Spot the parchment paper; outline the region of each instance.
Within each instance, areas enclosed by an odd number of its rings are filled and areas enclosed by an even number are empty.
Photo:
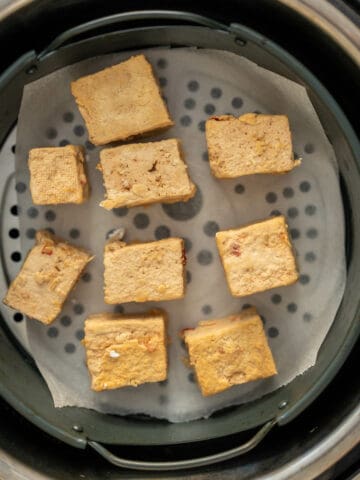
[[[62,69],[27,86],[24,91],[19,120],[16,154],[17,182],[26,186],[18,188],[22,245],[24,253],[32,246],[34,231],[40,228],[51,228],[60,236],[93,252],[97,256],[68,299],[60,317],[49,327],[28,319],[28,333],[32,354],[51,391],[56,407],[78,406],[119,414],[139,412],[176,422],[205,417],[223,407],[248,401],[262,396],[289,382],[314,364],[320,347],[332,323],[344,290],[345,278],[343,213],[335,156],[304,88],[241,57],[221,50],[173,49],[151,49],[142,51],[154,66],[176,126],[163,134],[142,141],[173,137],[182,139],[191,177],[198,186],[198,195],[188,203],[169,206],[156,205],[108,212],[98,206],[104,195],[101,174],[95,169],[100,151],[88,142],[86,129],[70,92],[70,81],[126,59],[134,52],[121,53],[90,59]],[[91,392],[81,341],[84,319],[91,313],[114,310],[103,301],[103,247],[109,230],[125,227],[125,240],[151,240],[169,235],[187,238],[188,285],[186,299],[155,304],[168,312],[171,343],[169,350],[170,369],[167,382],[99,393]],[[236,387],[210,398],[202,398],[191,372],[182,360],[186,353],[177,332],[183,328],[194,326],[202,319],[219,317],[239,311],[244,304],[254,304],[262,316],[279,372],[276,377]],[[231,113],[237,115],[254,111],[288,114],[293,135],[294,151],[303,158],[301,167],[286,175],[263,175],[244,177],[234,180],[218,180],[212,177],[206,157],[204,122],[208,115]],[[297,253],[301,276],[297,284],[240,299],[233,298],[228,290],[213,236],[217,228],[225,229],[261,219],[280,212],[287,216]],[[90,200],[82,206],[68,205],[52,207],[32,207],[28,184],[27,154],[30,148],[63,145],[67,142],[86,145],[88,157],[88,169],[92,192]],[[118,305],[115,310],[128,312],[144,311],[155,303]]]

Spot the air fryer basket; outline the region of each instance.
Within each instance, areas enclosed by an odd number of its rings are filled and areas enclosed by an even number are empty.
[[[31,359],[9,328],[10,323],[1,318],[0,339],[0,392],[8,402],[34,423],[52,435],[73,446],[84,449],[88,444],[115,465],[152,470],[184,468],[209,464],[244,453],[258,444],[274,425],[283,425],[289,422],[308,406],[332,379],[341,366],[359,334],[357,286],[360,274],[360,252],[354,248],[359,243],[360,223],[359,213],[352,207],[360,203],[358,160],[359,146],[350,125],[332,97],[308,70],[280,47],[252,30],[239,24],[224,25],[204,17],[184,12],[166,11],[145,11],[119,14],[99,19],[69,30],[58,37],[40,54],[30,51],[24,55],[4,73],[0,80],[0,103],[2,107],[0,122],[0,144],[4,143],[16,121],[23,87],[27,83],[48,74],[61,67],[93,56],[121,50],[159,46],[192,46],[227,50],[246,57],[260,65],[306,86],[311,99],[338,158],[344,196],[347,227],[347,256],[348,270],[346,290],[333,325],[322,346],[315,366],[286,386],[259,400],[220,412],[210,418],[181,424],[173,424],[144,417],[117,417],[77,408],[55,409],[48,389]],[[164,445],[212,439],[255,428],[259,429],[249,441],[237,448],[211,456],[169,463],[129,461],[113,456],[102,444],[115,445]],[[5,206],[12,172],[0,177],[1,196],[1,256],[2,268],[0,280],[4,291],[9,280],[6,265],[7,252],[4,239],[8,210]],[[119,25],[130,21],[133,28],[120,30]]]

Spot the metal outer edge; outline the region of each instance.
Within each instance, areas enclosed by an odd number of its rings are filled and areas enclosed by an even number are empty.
[[[237,447],[222,452],[207,456],[179,461],[163,462],[139,461],[122,458],[112,454],[109,450],[99,443],[94,441],[89,441],[88,444],[92,448],[110,463],[116,466],[134,470],[157,471],[171,471],[180,470],[205,466],[231,459],[246,453],[256,447],[270,431],[277,422],[273,419],[263,425],[259,431],[247,442]]]
[[[289,464],[281,468],[271,472],[271,480],[307,480],[317,477],[322,473],[332,466],[358,444],[359,440],[360,422],[360,404],[351,414],[347,416],[343,422],[322,441],[307,452]],[[269,476],[265,475],[258,478],[258,480],[269,480]]]
[[[25,7],[30,4],[34,0],[8,0],[8,2],[5,6],[1,7],[0,14],[0,22],[7,17],[24,7]]]
[[[47,475],[45,475],[37,471],[25,464],[20,460],[6,451],[0,448],[0,479],[9,480],[57,480]]]
[[[323,0],[318,0],[315,2],[312,0],[304,0],[300,1],[296,0],[276,0],[280,3],[286,6],[290,9],[297,12],[335,40],[349,55],[360,66],[360,54],[358,48],[360,41],[359,31],[351,20],[327,1]],[[347,36],[347,30],[357,34],[357,40],[358,46],[354,45],[353,41]],[[332,19],[332,22],[325,18],[326,13],[328,17]],[[339,28],[341,24],[343,28]]]

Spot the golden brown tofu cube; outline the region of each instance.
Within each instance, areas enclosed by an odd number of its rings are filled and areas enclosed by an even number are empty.
[[[166,328],[165,313],[161,311],[152,311],[143,314],[123,315],[105,313],[90,316],[85,322],[85,336],[83,342],[85,346],[88,367],[92,380],[92,389],[98,391],[118,388],[126,386],[136,386],[148,382],[156,382],[165,380],[167,375]]]
[[[202,321],[195,329],[186,329],[183,334],[185,342],[188,348],[190,360],[190,365],[194,368],[201,391],[204,396],[214,395],[235,385],[241,384],[275,375],[277,372],[271,351],[268,345],[262,322],[255,308],[249,308],[236,315],[232,315],[225,318]]]
[[[235,229],[221,231],[216,234],[216,241],[225,272],[229,288],[233,296],[240,297],[278,287],[292,284],[298,280],[298,271],[284,215],[269,219]]]
[[[170,139],[157,142],[130,144],[102,150],[100,154],[100,163],[97,167],[102,171],[106,190],[106,199],[99,204],[107,209],[125,206],[129,207],[160,202],[169,203],[188,200],[195,195],[196,188],[189,178],[186,165],[182,158],[179,139]]]
[[[85,162],[84,150],[82,146],[69,145],[64,147],[34,148],[29,153],[28,163],[30,171],[30,187],[33,203],[39,205],[61,204],[70,203],[81,204],[88,198],[89,190],[89,185],[84,166]]]
[[[81,249],[73,246],[45,231],[38,231],[36,235],[36,244],[28,254],[20,271],[11,284],[3,302],[10,307],[15,309],[32,318],[39,320],[45,324],[49,324],[58,316],[69,293],[79,278],[86,264],[92,259],[91,255]]]
[[[210,165],[213,175],[219,178],[233,178],[245,175],[264,173],[272,174],[289,172],[295,167],[300,164],[300,160],[294,160],[292,141],[288,118],[284,115],[268,115],[249,113],[236,118],[230,115],[211,117],[206,123],[206,135]]]
[[[120,241],[113,241],[106,244],[104,256],[104,283],[105,303],[112,304],[134,301],[139,302],[169,300],[183,298],[185,290],[184,273],[185,257],[183,240],[179,238],[170,238],[153,242],[133,244],[128,245]]]
[[[173,124],[160,93],[159,87],[155,78],[150,64],[143,55],[137,55],[117,65],[110,67],[91,75],[83,77],[71,83],[71,90],[86,124],[91,142],[97,146],[119,140],[125,140],[135,136],[172,126]]]

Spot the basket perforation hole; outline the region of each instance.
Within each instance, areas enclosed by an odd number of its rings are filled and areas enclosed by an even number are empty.
[[[18,312],[14,313],[13,317],[14,321],[18,323],[22,321],[23,321],[24,317],[22,313]]]
[[[12,205],[10,209],[10,213],[14,216],[18,216],[18,206],[16,205]]]
[[[9,237],[13,239],[15,239],[19,237],[20,233],[18,229],[17,228],[13,228],[9,230]]]
[[[76,346],[72,343],[70,342],[65,344],[64,349],[66,353],[71,354],[75,352],[76,350]]]
[[[198,81],[194,80],[191,80],[187,85],[188,90],[192,92],[195,92],[199,90],[199,85]]]
[[[27,189],[27,187],[25,183],[21,182],[17,182],[15,186],[15,188],[16,192],[22,194],[20,193],[24,193]]]
[[[47,139],[52,140],[56,138],[58,134],[57,130],[55,128],[51,127],[45,131],[45,135]]]
[[[11,260],[14,262],[20,262],[22,257],[21,253],[17,251],[11,253]]]

